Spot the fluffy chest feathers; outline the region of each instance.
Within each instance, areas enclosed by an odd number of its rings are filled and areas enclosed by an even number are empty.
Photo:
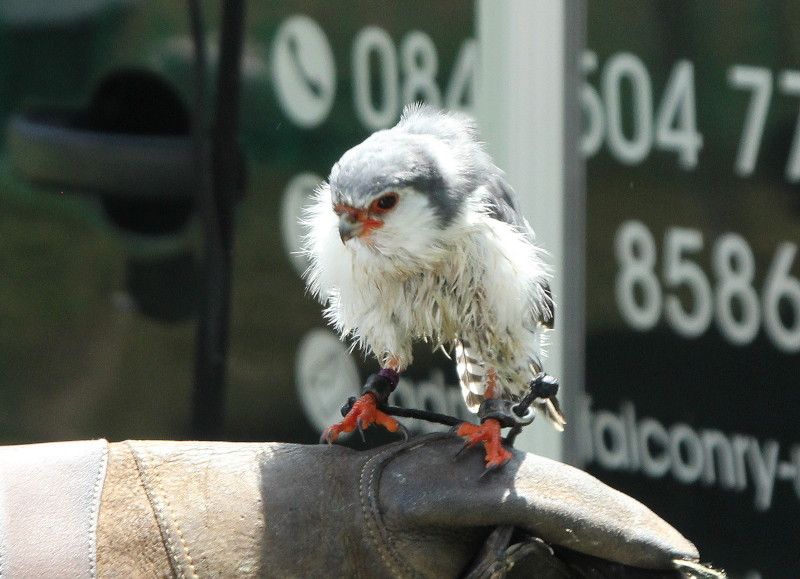
[[[309,235],[305,243],[312,263],[307,276],[310,289],[327,306],[325,315],[341,334],[353,334],[358,346],[369,349],[382,361],[392,358],[404,369],[411,361],[411,344],[416,338],[431,341],[435,346],[465,339],[480,346],[485,358],[510,361],[524,354],[515,351],[531,350],[545,301],[542,294],[546,276],[534,245],[511,225],[494,219],[479,206],[471,207],[445,229],[436,229],[416,220],[414,229],[403,234],[390,232],[392,251],[381,251],[381,244],[370,244],[357,239],[343,245],[337,234],[336,219],[330,210],[330,202],[323,189],[309,217]]]

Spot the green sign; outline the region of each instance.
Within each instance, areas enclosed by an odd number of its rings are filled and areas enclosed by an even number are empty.
[[[800,426],[796,411],[800,397],[797,370],[800,359],[800,212],[800,45],[794,32],[800,24],[800,12],[790,4],[744,3],[650,2],[589,3],[588,46],[582,57],[584,130],[581,145],[587,158],[587,395],[579,412],[588,442],[583,450],[590,470],[614,486],[637,497],[696,542],[703,558],[747,579],[800,576],[796,520],[800,501]]]

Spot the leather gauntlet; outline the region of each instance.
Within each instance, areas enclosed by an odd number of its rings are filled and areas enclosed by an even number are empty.
[[[109,444],[104,441],[54,443],[0,448],[0,577],[430,577],[503,577],[511,569],[511,576],[580,577],[593,568],[596,577],[640,576],[669,577],[691,576],[691,569],[700,570],[697,551],[691,543],[642,504],[570,466],[514,449],[511,462],[484,477],[483,453],[473,448],[454,458],[462,440],[449,435],[435,434],[360,452],[337,446],[260,443],[129,441]]]

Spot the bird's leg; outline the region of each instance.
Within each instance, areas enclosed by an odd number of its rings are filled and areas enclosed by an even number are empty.
[[[379,409],[386,406],[389,397],[396,387],[400,376],[397,371],[390,367],[386,367],[376,374],[370,375],[362,389],[362,394],[360,398],[351,398],[346,405],[342,408],[343,420],[327,428],[321,436],[320,442],[332,443],[341,434],[359,430],[363,439],[363,430],[373,424],[383,425],[389,432],[395,432],[403,427],[398,421]]]
[[[465,421],[457,430],[457,434],[465,438],[465,443],[463,449],[469,448],[480,442],[484,443],[485,450],[486,472],[493,470],[500,467],[512,458],[512,454],[502,447],[501,428],[508,426],[519,426],[520,420],[513,417],[510,409],[511,403],[498,397],[497,378],[495,370],[490,368],[487,373],[487,386],[484,394],[485,398],[480,407],[478,414],[481,420],[480,426]]]
[[[465,438],[465,443],[464,448],[469,448],[480,442],[484,442],[486,467],[487,471],[496,469],[504,464],[512,458],[512,454],[502,447],[501,429],[502,427],[499,421],[493,418],[483,419],[480,425],[476,425],[465,421],[457,430],[458,435]]]

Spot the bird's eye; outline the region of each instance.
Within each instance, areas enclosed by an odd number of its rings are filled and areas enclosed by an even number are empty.
[[[392,192],[381,196],[372,203],[370,208],[371,212],[382,213],[389,211],[395,207],[399,199],[399,194]]]

